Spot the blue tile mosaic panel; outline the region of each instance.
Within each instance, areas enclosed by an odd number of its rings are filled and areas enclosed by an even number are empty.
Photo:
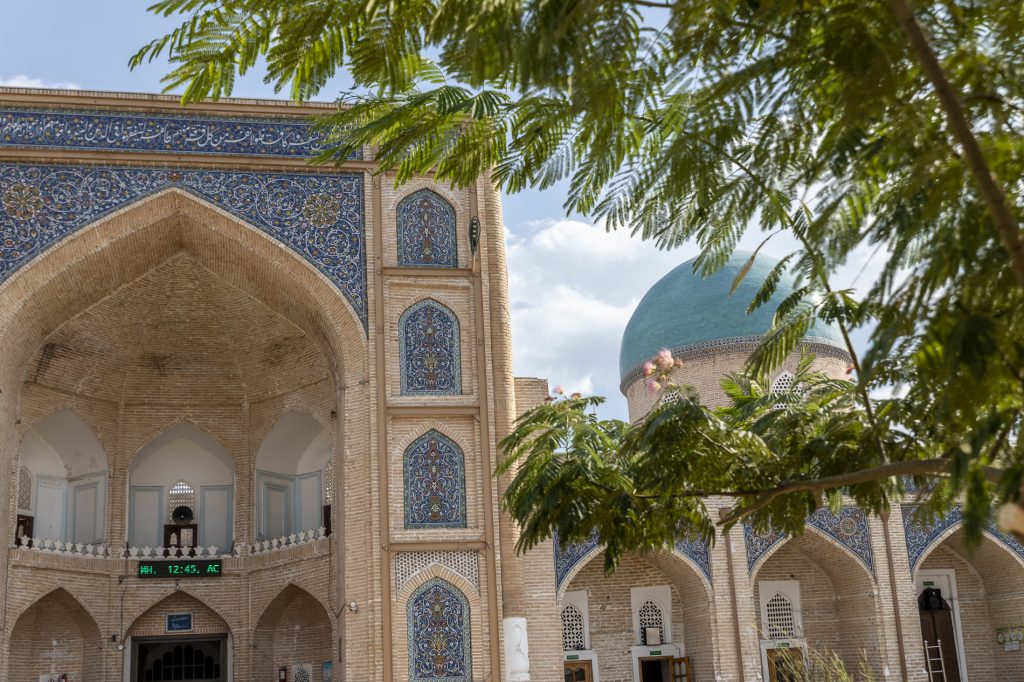
[[[435,682],[471,682],[472,675],[470,621],[470,611],[466,597],[454,586],[439,578],[435,578],[420,586],[411,596],[407,606],[408,636],[410,680],[416,682],[421,680]]]
[[[149,168],[0,164],[0,283],[56,242],[110,213],[167,188],[179,188],[220,207],[286,245],[322,272],[345,295],[366,328],[367,320],[367,284],[362,175],[218,171],[181,168]]]
[[[958,504],[944,516],[927,522],[921,522],[916,516],[918,505],[902,505],[901,510],[910,571],[914,571],[916,566],[932,546],[950,529],[962,523],[963,519],[962,507]],[[1008,549],[1022,559],[1024,559],[1024,545],[1011,536],[998,529],[994,520],[990,520],[986,532],[996,541],[1001,543]]]
[[[456,218],[454,209],[445,199],[429,189],[422,189],[407,196],[399,204],[397,210],[397,222],[398,264],[402,266],[441,267],[452,268],[457,267],[456,228]]]
[[[699,537],[691,537],[687,536],[676,540],[674,547],[678,552],[692,561],[704,575],[709,584],[713,582],[711,570],[710,549],[709,543],[705,540]]]
[[[576,565],[585,559],[599,547],[599,537],[596,531],[585,543],[571,544],[566,544],[563,549],[556,532],[553,537],[556,592],[561,588],[562,584]]]
[[[407,309],[399,319],[400,383],[401,395],[457,395],[462,393],[461,374],[460,331],[457,317],[451,310],[436,301],[425,299]]]
[[[807,524],[820,530],[851,551],[870,571],[874,574],[873,553],[867,516],[859,507],[843,507],[837,515],[827,508],[820,508],[808,517]]]
[[[807,517],[807,525],[816,528],[846,548],[873,573],[873,553],[867,516],[862,510],[856,507],[843,507],[837,515],[827,508],[821,508]],[[777,545],[788,537],[786,533],[773,529],[763,534],[757,534],[749,523],[744,523],[744,536],[748,567],[748,572],[752,574],[756,565]]]
[[[305,158],[317,155],[329,146],[325,132],[314,129],[309,119],[262,119],[182,114],[161,114],[125,112],[69,111],[2,108],[0,112],[0,147],[95,150],[129,152]],[[349,158],[361,159],[363,154],[357,153]]]
[[[463,453],[455,443],[437,431],[432,430],[417,439],[406,449],[404,457],[404,471],[405,527],[417,529],[428,528],[465,528],[467,524],[464,461]]]
[[[556,592],[561,589],[562,585],[574,568],[589,557],[600,546],[600,539],[596,531],[587,542],[575,544],[567,544],[563,549],[556,533],[553,538],[556,587]],[[710,544],[702,538],[683,536],[674,543],[675,550],[692,561],[708,581],[712,583],[710,552]]]
[[[785,540],[787,536],[783,531],[771,529],[762,534],[757,533],[749,522],[745,522],[743,526],[744,540],[749,574],[753,573],[754,566],[774,547]]]

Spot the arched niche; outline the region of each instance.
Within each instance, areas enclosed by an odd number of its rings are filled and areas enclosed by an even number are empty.
[[[346,385],[345,399],[361,406],[367,394],[367,339],[361,316],[335,284],[304,259],[261,230],[201,199],[178,189],[168,189],[143,198],[93,222],[52,245],[0,284],[0,347],[10,352],[0,353],[0,410],[18,414],[35,357],[66,322],[88,315],[96,306],[118,298],[126,289],[155,271],[197,272],[214,285],[206,290],[225,293],[226,321],[246,329],[246,320],[238,318],[226,303],[244,295],[293,327],[274,339],[266,339],[251,354],[246,347],[234,354],[244,371],[245,363],[278,363],[294,390],[312,392],[287,364],[319,353],[324,371],[315,391],[327,399],[318,407],[334,409],[341,417],[338,429],[346,434],[346,447],[358,452],[367,448],[369,431],[359,409],[349,412],[344,404],[328,405]],[[155,356],[133,366],[146,369],[147,375],[133,378],[130,387],[147,400],[125,420],[162,410],[160,417],[168,423],[183,416],[185,400],[168,401],[146,380],[168,366]],[[81,385],[87,393],[105,382],[107,361],[98,369],[85,368]],[[126,536],[121,510],[127,510],[126,488],[117,488],[115,508],[119,510],[114,525],[119,539]],[[250,402],[280,399],[281,393],[271,381],[247,398]],[[15,439],[0,439],[0,459],[10,467],[18,449]],[[50,366],[55,382],[68,381],[63,364],[70,356],[59,352]],[[369,490],[368,464],[357,463],[353,482]],[[3,529],[9,542],[13,537],[15,525],[13,519]],[[120,396],[103,396],[104,405],[120,405]],[[174,274],[183,291],[189,291],[187,276]],[[129,453],[143,446],[129,433]],[[252,382],[233,383],[238,396]],[[248,534],[249,509],[245,509],[243,529]],[[262,317],[247,327],[263,329]],[[103,353],[82,356],[104,360]],[[230,448],[241,450],[243,443],[232,442]],[[225,347],[235,338],[225,333]]]
[[[928,638],[934,647],[937,639],[944,639],[942,651],[945,667],[959,668],[962,677],[969,679],[1012,679],[1020,673],[1019,652],[1012,650],[1014,640],[1010,637],[1011,630],[998,630],[1006,626],[1019,625],[1024,611],[1024,562],[1001,541],[996,540],[986,533],[975,547],[969,543],[962,525],[958,524],[922,556],[914,571],[915,604],[926,588],[938,589],[947,613],[929,613],[927,604],[919,604],[922,642]],[[947,618],[946,629],[938,623]],[[949,636],[954,639],[955,646],[950,647]],[[998,636],[1003,632],[1003,642]]]
[[[11,633],[7,669],[16,672],[18,680],[38,680],[43,673],[67,673],[69,680],[99,680],[103,678],[103,655],[104,642],[97,624],[83,606],[66,590],[59,588],[42,597],[19,616]]]
[[[798,649],[808,666],[812,680],[826,673],[815,668],[834,655],[840,659],[848,671],[856,675],[865,664],[873,675],[880,678],[886,656],[875,577],[863,563],[822,533],[809,528],[807,532],[781,541],[756,567],[751,576],[757,620],[747,633],[760,641],[763,674],[767,675],[768,659],[777,648]]]
[[[255,526],[257,539],[282,537],[291,533],[318,528],[330,518],[324,507],[328,504],[328,474],[332,475],[330,464],[333,459],[334,445],[331,431],[306,413],[286,412],[278,420],[263,440],[257,453],[255,483]]]
[[[607,574],[604,569],[604,550],[598,549],[587,554],[566,577],[559,594],[559,610],[571,604],[582,617],[586,650],[571,652],[598,669],[600,679],[639,679],[643,659],[655,656],[689,656],[695,679],[714,679],[718,649],[712,593],[705,577],[691,562],[672,552],[624,555],[614,573]],[[660,627],[661,633],[657,642],[647,639],[646,627]]]
[[[16,535],[88,544],[102,544],[106,539],[105,510],[107,475],[107,455],[99,441],[87,425],[72,410],[62,410],[43,419],[28,429],[20,443],[16,500],[17,510]]]
[[[290,583],[271,601],[260,616],[253,633],[253,644],[255,648],[254,670],[263,671],[286,669],[289,673],[289,679],[295,679],[294,667],[312,663],[311,680],[320,680],[324,663],[332,663],[332,625],[328,612],[320,602],[307,591]]]
[[[137,453],[129,468],[128,525],[128,544],[137,547],[154,547],[175,544],[182,547],[213,546],[228,548],[232,546],[233,520],[234,464],[229,454],[217,441],[190,423],[179,423],[154,438]],[[195,519],[190,524],[177,524],[172,517],[173,510],[181,505],[191,508]],[[177,543],[168,543],[171,534],[176,534]]]

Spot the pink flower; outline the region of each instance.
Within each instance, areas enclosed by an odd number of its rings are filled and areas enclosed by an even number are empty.
[[[655,370],[655,366],[651,361],[647,361],[643,363],[643,376],[648,377],[652,375]]]
[[[563,387],[560,385],[556,385],[553,390],[553,393],[559,395],[564,395],[565,391]]]
[[[580,399],[583,395],[579,392],[575,392],[571,394],[571,398],[574,399]]]
[[[662,386],[657,380],[652,378],[647,382],[646,386],[649,393],[654,394],[658,393],[661,390]]]
[[[655,357],[655,362],[661,371],[666,371],[670,369],[674,366],[674,359],[670,350],[664,348],[659,351]]]

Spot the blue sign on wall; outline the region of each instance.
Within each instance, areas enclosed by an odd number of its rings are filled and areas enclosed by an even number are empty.
[[[166,614],[166,631],[171,632],[191,631],[193,628],[193,614],[189,613]]]

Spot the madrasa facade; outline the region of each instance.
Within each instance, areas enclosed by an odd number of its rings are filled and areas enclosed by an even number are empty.
[[[912,499],[880,519],[851,506],[809,516],[806,533],[792,537],[739,526],[713,544],[685,535],[663,553],[626,557],[613,575],[605,575],[599,537],[580,545],[549,543],[517,556],[517,529],[499,505],[507,479],[493,476],[499,443],[522,413],[549,397],[546,381],[513,376],[506,261],[500,198],[487,177],[459,191],[422,176],[396,187],[393,175],[377,174],[369,148],[332,167],[307,163],[327,142],[309,120],[334,106],[235,99],[181,108],[175,97],[0,88],[0,471],[0,532],[8,554],[0,566],[0,682],[160,681],[669,682],[821,679],[815,652],[833,653],[851,669],[882,679],[989,682],[1020,680],[1024,662],[1024,547],[991,526],[978,549],[968,551],[958,509],[930,522],[919,519]],[[770,323],[770,311],[745,314],[751,291],[728,292],[743,255],[713,276],[701,281],[685,262],[655,285],[640,303],[623,336],[620,373],[632,421],[651,408],[639,367],[662,347],[684,360],[676,379],[694,385],[708,405],[724,403],[720,377],[739,368]],[[849,359],[835,330],[820,327],[803,340],[819,370],[844,377]],[[776,389],[792,384],[795,358],[773,380]],[[772,265],[762,258],[745,280],[753,287]],[[729,500],[709,499],[710,510],[727,509]]]

